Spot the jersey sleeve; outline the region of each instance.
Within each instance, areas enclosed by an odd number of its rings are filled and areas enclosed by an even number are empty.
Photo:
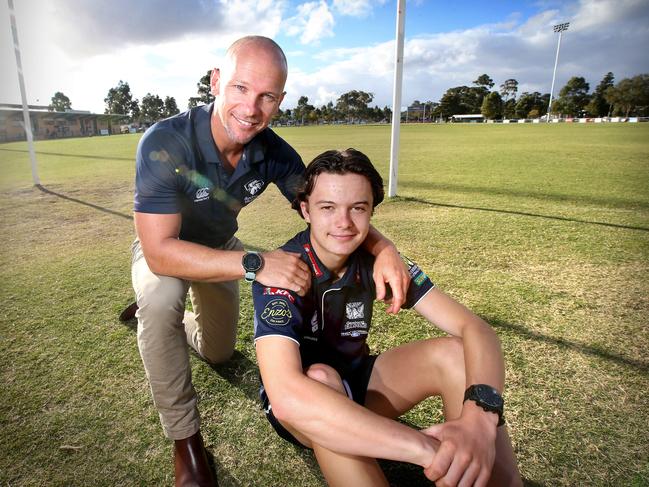
[[[408,309],[414,307],[429,291],[435,287],[427,275],[420,269],[418,265],[406,257],[402,255],[402,258],[406,264],[411,280],[409,285],[405,302],[401,308]]]
[[[138,145],[136,156],[134,211],[147,213],[169,214],[181,212],[178,200],[178,178],[177,171],[187,160],[187,148],[176,134],[171,130],[154,127],[143,136]]]
[[[262,286],[257,282],[253,282],[252,289],[254,309],[254,341],[267,336],[282,336],[295,341],[299,346],[302,335],[301,331],[303,323],[302,314],[302,302],[299,296],[285,289]]]

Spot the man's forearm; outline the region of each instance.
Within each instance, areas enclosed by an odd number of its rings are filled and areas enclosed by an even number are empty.
[[[168,238],[157,246],[155,250],[143,249],[146,260],[153,273],[195,281],[202,281],[217,282],[235,280],[242,278],[244,274],[241,262],[244,251],[214,249],[198,244],[177,239]]]
[[[362,245],[364,249],[376,257],[383,250],[388,247],[395,247],[393,242],[383,235],[375,228],[371,225],[368,234],[365,240]]]

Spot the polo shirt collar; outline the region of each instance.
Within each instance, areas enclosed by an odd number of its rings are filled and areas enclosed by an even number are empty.
[[[197,110],[194,125],[199,150],[204,161],[212,163],[221,163],[216,146],[211,131],[211,119],[214,107],[214,103],[202,106]],[[261,162],[265,159],[266,146],[263,140],[266,129],[252,139],[244,148],[242,156],[242,162],[252,164]]]

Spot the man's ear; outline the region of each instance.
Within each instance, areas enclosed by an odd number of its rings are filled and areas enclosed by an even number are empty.
[[[304,219],[307,223],[311,223],[310,220],[308,203],[304,201],[300,201],[300,207],[301,213]]]
[[[220,83],[220,72],[219,68],[213,68],[211,73],[210,80],[210,90],[212,95],[216,97],[219,93],[220,87],[219,81]]]

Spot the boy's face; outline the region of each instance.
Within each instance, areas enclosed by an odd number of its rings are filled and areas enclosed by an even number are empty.
[[[367,178],[358,174],[348,173],[343,175],[326,173],[322,173],[316,177],[314,188],[307,201],[301,203],[301,210],[306,222],[310,223],[311,229],[311,241],[318,256],[323,263],[329,267],[339,265],[341,260],[350,255],[365,239],[368,233],[373,206],[373,199],[371,186]]]

